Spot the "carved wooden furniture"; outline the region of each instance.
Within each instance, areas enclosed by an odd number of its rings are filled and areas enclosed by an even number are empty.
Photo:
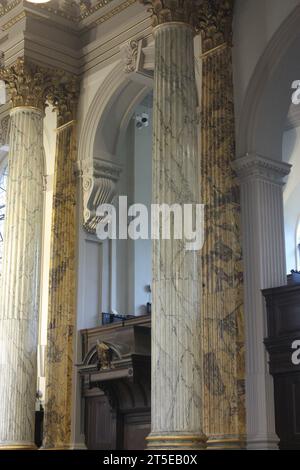
[[[300,285],[295,286],[287,286],[263,291],[267,305],[268,337],[265,341],[265,344],[270,356],[270,372],[274,378],[275,415],[276,421],[276,431],[280,439],[280,449],[284,450],[289,449],[300,449],[300,365],[293,364],[292,358],[294,351],[292,346],[295,340],[300,340]]]
[[[93,329],[81,331],[82,339],[83,361],[79,366],[79,371],[82,378],[82,395],[84,403],[84,424],[87,448],[92,449],[132,449],[137,450],[145,448],[145,437],[150,433],[150,385],[151,363],[151,321],[149,315],[124,322],[108,325]]]

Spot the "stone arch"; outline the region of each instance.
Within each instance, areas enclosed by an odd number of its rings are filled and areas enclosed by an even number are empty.
[[[300,6],[299,4],[282,24],[272,38],[260,59],[251,78],[242,108],[240,121],[237,132],[237,157],[249,154],[256,154],[277,160],[282,160],[282,134],[290,105],[292,92],[291,87],[292,82],[300,77],[300,68],[298,59],[300,38],[299,22],[300,18]],[[274,103],[276,103],[276,111],[274,114]]]
[[[115,187],[120,175],[121,169],[117,156],[117,146],[124,137],[130,119],[136,106],[150,92],[149,77],[146,82],[138,76],[139,72],[125,73],[123,61],[119,61],[101,84],[91,104],[83,125],[79,140],[79,167],[82,179],[84,214],[84,227],[91,232],[95,232],[97,221],[96,210],[100,203],[111,202],[115,195]]]

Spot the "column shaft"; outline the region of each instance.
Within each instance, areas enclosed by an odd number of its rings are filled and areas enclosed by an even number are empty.
[[[11,112],[10,146],[8,168],[7,213],[5,223],[4,257],[1,292],[0,319],[0,349],[1,353],[0,368],[0,448],[34,448],[35,397],[36,391],[36,364],[40,287],[40,267],[43,213],[43,184],[44,162],[43,137],[43,111],[28,106],[15,108]]]
[[[235,138],[231,46],[225,42],[218,49],[206,50],[204,41],[202,103],[202,124],[201,179],[202,201],[205,205],[205,242],[202,252],[203,295],[202,302],[203,321],[204,385],[204,430],[208,437],[208,446],[221,449],[244,447],[245,438],[244,347],[243,275],[240,218],[240,198],[238,182],[232,166],[235,155]]]
[[[194,251],[186,251],[184,240],[154,240],[153,247],[152,383],[152,432],[148,440],[148,448],[174,448],[181,449],[205,447],[205,438],[202,433],[201,362],[201,328],[199,302],[200,288],[197,261],[198,253]],[[196,92],[193,42],[194,30],[186,23],[165,23],[154,29],[155,46],[154,116],[153,121],[154,130],[153,169],[153,202],[157,204],[194,204],[199,202],[199,182],[197,137]]]
[[[75,166],[76,160],[76,130],[75,121],[71,121],[57,129],[57,139],[55,164],[51,251],[49,297],[48,326],[46,362],[45,370],[46,376],[46,390],[44,436],[43,448],[48,449],[66,449],[70,447],[71,441],[71,417],[74,331],[76,319],[76,184]]]

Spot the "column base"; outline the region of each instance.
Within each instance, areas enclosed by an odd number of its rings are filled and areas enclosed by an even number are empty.
[[[250,450],[279,450],[279,440],[276,434],[272,434],[268,435],[258,435],[252,436],[248,435],[247,442],[247,449]]]
[[[32,450],[37,450],[37,446],[33,443],[21,442],[4,442],[0,443],[0,451],[2,450],[15,451],[20,450],[22,451],[27,450],[31,451]]]
[[[146,438],[147,444],[147,450],[206,450],[206,444],[207,438],[205,435],[185,434],[182,435],[178,434],[165,434],[161,435],[157,434],[151,434]]]
[[[53,447],[43,447],[43,446],[38,450],[45,451],[59,451],[74,450],[74,447],[70,444],[66,444],[64,445],[60,445]]]
[[[245,436],[227,436],[221,435],[223,436],[210,436],[207,442],[207,449],[210,450],[244,450],[247,448],[246,444],[246,440]]]

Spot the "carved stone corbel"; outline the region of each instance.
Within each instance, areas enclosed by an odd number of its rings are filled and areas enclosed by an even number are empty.
[[[82,179],[83,197],[83,205],[84,209],[83,218],[83,225],[86,230],[91,233],[95,233],[100,217],[96,214],[99,204],[112,203],[117,193],[116,188],[122,169],[119,165],[102,159],[94,159],[93,162],[84,160],[78,163],[79,171],[79,175]]]
[[[144,53],[150,54],[148,53],[154,52],[154,48],[146,45],[145,39],[132,39],[121,46],[120,50],[124,65],[124,72],[131,75],[133,80],[140,82],[147,85],[152,86],[153,78],[153,71],[148,68],[150,67],[145,67],[146,58]]]

